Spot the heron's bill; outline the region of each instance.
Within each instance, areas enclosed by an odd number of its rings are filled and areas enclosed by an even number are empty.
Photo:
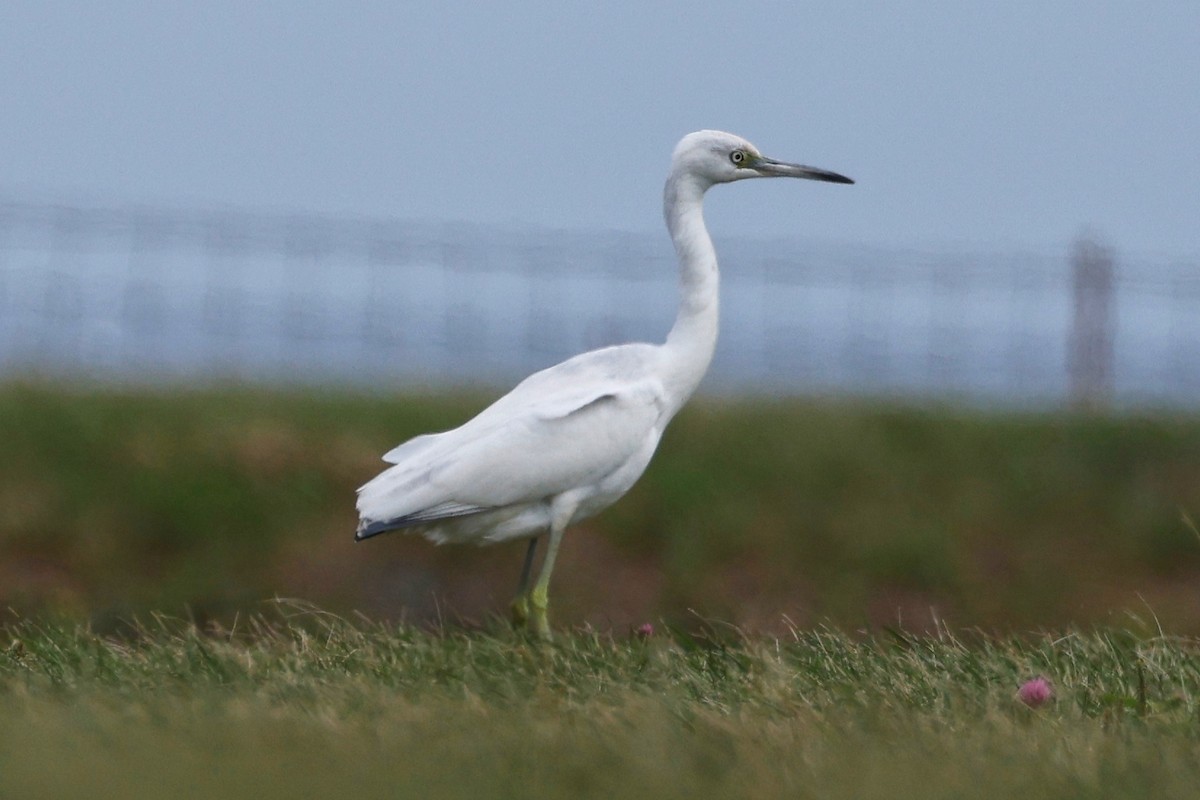
[[[765,176],[791,177],[846,184],[854,184],[853,180],[838,173],[813,167],[774,160],[760,155],[751,163],[750,167]]]

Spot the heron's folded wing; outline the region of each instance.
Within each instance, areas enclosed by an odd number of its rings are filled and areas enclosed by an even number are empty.
[[[478,418],[457,429],[434,436],[436,440],[411,449],[403,462],[384,471],[359,489],[358,508],[364,520],[421,522],[541,501],[569,490],[590,486],[621,467],[645,446],[649,436],[656,442],[661,432],[659,394],[650,383],[597,393],[565,403],[561,397],[547,403],[522,406],[504,418],[494,415],[487,426],[477,424]]]
[[[643,447],[648,437],[660,435],[660,393],[653,384],[645,383],[580,396],[547,398],[547,402],[532,404],[503,422],[497,420],[477,437],[462,439],[428,474],[428,483],[444,500],[484,507],[501,507],[515,503],[536,501],[597,482],[620,467]]]
[[[532,375],[465,424],[450,431],[416,437],[389,452],[384,459],[395,464],[359,489],[359,509],[362,516],[377,520],[403,518],[434,508],[496,509],[517,503],[539,501],[571,489],[589,485],[622,466],[652,438],[662,434],[663,388],[655,373],[656,347],[633,344],[591,351]]]

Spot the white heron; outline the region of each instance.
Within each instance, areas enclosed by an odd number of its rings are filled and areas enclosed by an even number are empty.
[[[676,146],[664,190],[664,218],[678,257],[681,294],[680,310],[664,344],[630,343],[586,352],[534,374],[460,427],[411,439],[382,456],[391,466],[358,489],[358,541],[392,530],[418,531],[434,542],[471,542],[485,544],[529,537],[517,596],[512,605],[514,621],[549,639],[548,586],[565,528],[602,510],[624,495],[644,472],[667,425],[693,393],[710,365],[718,333],[718,262],[702,216],[702,196],[713,185],[749,178],[791,177],[846,184],[854,182],[835,172],[768,159],[751,143],[730,133],[704,130],[686,135]],[[549,544],[536,584],[529,590],[530,573],[539,535],[549,533]]]

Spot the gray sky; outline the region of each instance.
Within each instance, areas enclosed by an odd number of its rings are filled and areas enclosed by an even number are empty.
[[[815,237],[883,244],[1062,247],[1085,225],[1092,225],[1121,250],[1190,257],[1200,250],[1200,2],[725,2],[495,3],[207,2],[6,0],[0,8],[0,198],[240,207],[575,228],[658,229],[660,192],[670,150],[683,133],[706,126],[744,134],[770,155],[843,172],[859,180],[857,187],[776,181],[717,188],[707,216],[718,234]]]

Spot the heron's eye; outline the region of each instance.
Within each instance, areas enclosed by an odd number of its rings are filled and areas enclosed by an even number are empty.
[[[741,150],[734,150],[730,155],[730,159],[733,164],[740,166],[746,161],[746,153]]]

